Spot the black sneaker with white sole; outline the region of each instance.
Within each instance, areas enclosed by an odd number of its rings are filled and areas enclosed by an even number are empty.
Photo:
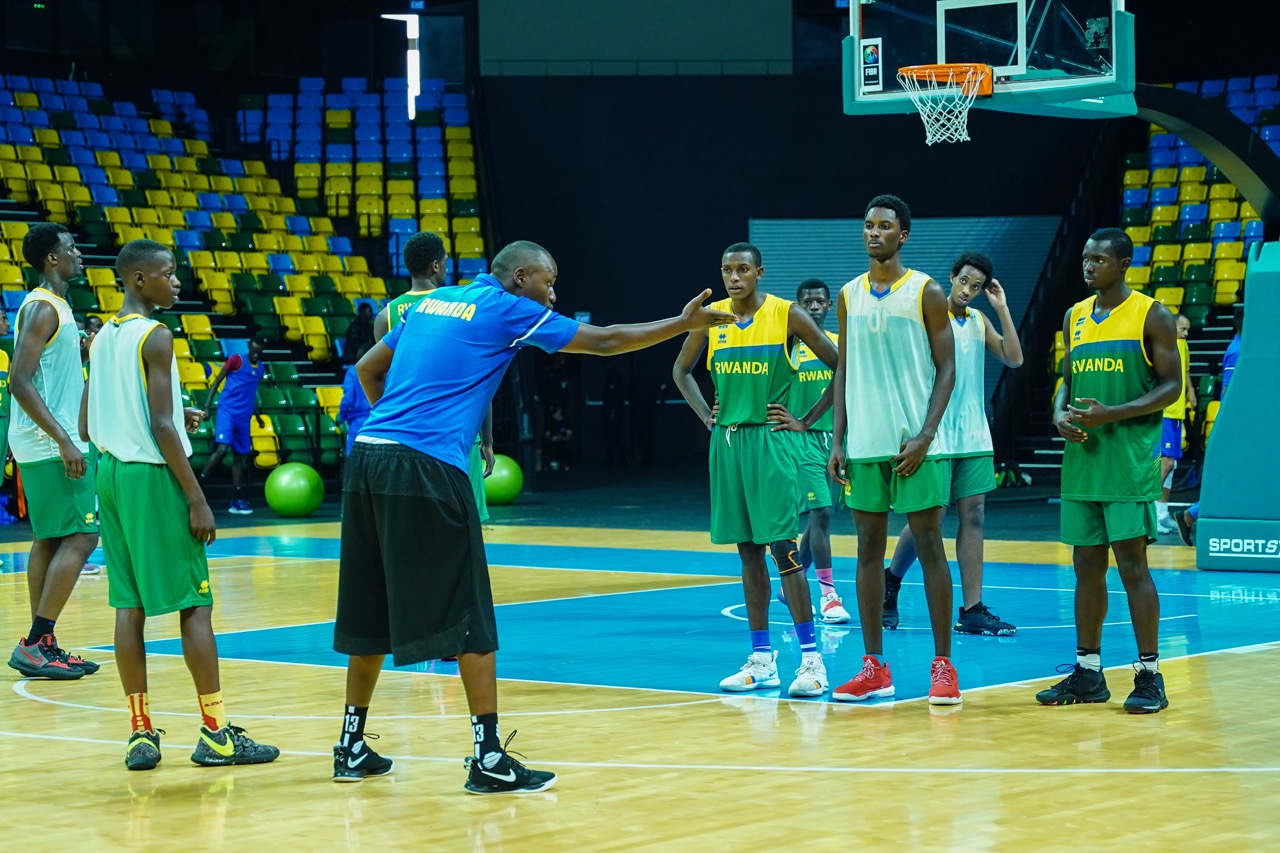
[[[987,608],[983,603],[979,602],[970,609],[960,608],[954,630],[959,633],[989,636],[1012,636],[1016,634],[1017,630],[1015,626],[1000,619]]]
[[[334,765],[333,782],[359,782],[368,777],[375,777],[389,774],[393,767],[393,761],[378,754],[369,747],[366,741],[370,739],[378,739],[378,734],[366,733],[363,739],[350,746],[335,745],[333,752],[334,756]]]
[[[505,748],[517,732],[513,731],[504,744],[497,761],[487,768],[481,760],[470,757],[464,759],[464,765],[468,770],[468,779],[464,786],[466,791],[473,794],[531,793],[545,791],[554,786],[558,776],[552,772],[530,770],[513,757]]]

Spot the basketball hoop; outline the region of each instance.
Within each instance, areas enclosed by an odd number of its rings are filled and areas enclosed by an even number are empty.
[[[926,144],[931,145],[937,142],[964,142],[970,139],[967,130],[967,116],[976,97],[990,97],[992,93],[992,67],[977,63],[958,63],[909,66],[899,69],[897,78],[918,109],[926,129]]]

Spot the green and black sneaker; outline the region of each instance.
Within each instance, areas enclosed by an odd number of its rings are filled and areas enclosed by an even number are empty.
[[[161,760],[160,743],[160,736],[165,731],[157,729],[153,732],[147,731],[136,731],[131,735],[126,748],[125,765],[130,770],[147,770],[154,769]]]
[[[1078,664],[1065,664],[1057,668],[1058,672],[1070,672],[1067,678],[1036,694],[1036,699],[1040,704],[1052,706],[1082,703],[1103,703],[1109,700],[1111,695],[1102,672],[1083,667]]]
[[[216,766],[269,763],[278,758],[280,751],[277,747],[259,744],[247,736],[244,729],[237,726],[226,725],[215,731],[203,726],[200,730],[200,738],[191,759],[194,763],[205,766]]]
[[[1169,703],[1165,692],[1162,674],[1142,668],[1139,664],[1135,664],[1135,687],[1124,703],[1124,710],[1132,714],[1147,714],[1156,713],[1168,707]]]

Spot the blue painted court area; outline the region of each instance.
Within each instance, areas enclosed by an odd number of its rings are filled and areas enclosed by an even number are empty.
[[[702,586],[577,597],[498,607],[501,652],[498,671],[502,678],[558,683],[718,694],[718,681],[740,667],[750,649],[739,584],[712,583]],[[953,657],[964,689],[1052,676],[1057,665],[1074,660],[1072,571],[1054,566],[994,563],[986,566],[986,604],[1020,629],[1011,639],[953,635]],[[1212,574],[1190,571],[1155,572],[1162,599],[1162,657],[1177,657],[1280,640],[1280,577],[1273,574]],[[733,554],[544,546],[491,545],[491,563],[538,568],[709,575],[736,579],[739,564]],[[918,571],[907,580],[900,601],[902,628],[886,633],[885,649],[900,700],[925,696],[933,648]],[[332,623],[320,623],[220,635],[220,654],[226,658],[343,666],[346,659],[331,650]],[[819,641],[834,687],[860,669],[863,646],[858,626],[819,627]],[[1104,631],[1103,664],[1118,665],[1137,658],[1123,590],[1113,571],[1111,609]],[[785,607],[775,602],[770,612],[784,690],[800,655]],[[270,555],[285,558],[336,556],[336,540],[298,540],[277,542]],[[852,559],[837,560],[837,582],[848,608],[855,613]],[[276,540],[227,540],[235,555],[246,555]],[[152,653],[181,654],[176,639],[147,644]],[[455,664],[430,662],[412,670],[455,673]]]

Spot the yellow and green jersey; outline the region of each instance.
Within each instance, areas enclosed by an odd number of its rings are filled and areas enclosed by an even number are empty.
[[[404,314],[415,304],[431,292],[425,291],[418,292],[410,291],[394,298],[386,306],[388,313],[388,329],[394,328],[402,319]]]
[[[1186,377],[1188,373],[1190,360],[1188,343],[1185,339],[1179,338],[1177,344],[1180,360],[1180,396],[1164,410],[1162,417],[1182,421],[1186,418]]]
[[[1157,378],[1144,343],[1145,319],[1156,301],[1135,291],[1105,316],[1094,315],[1095,296],[1074,305],[1070,315],[1070,345],[1068,356],[1071,376],[1070,393],[1075,400],[1092,398],[1107,406],[1121,405],[1142,396],[1155,387]],[[1063,455],[1062,494],[1063,499],[1108,502],[1140,502],[1158,499],[1161,493],[1159,457],[1162,413],[1158,411],[1146,415],[1087,428],[1088,439],[1080,443],[1067,442]]]
[[[717,423],[726,427],[747,424],[764,424],[768,422],[767,404],[773,403],[787,404],[796,369],[787,352],[788,314],[791,302],[770,294],[749,321],[715,327],[709,330],[707,362],[720,408]],[[725,299],[712,304],[712,310],[732,312],[731,300]]]
[[[797,340],[792,360],[797,366],[789,398],[789,408],[796,417],[800,418],[807,414],[818,401],[833,379],[834,371],[823,362],[801,341]],[[830,407],[810,428],[811,431],[832,431],[834,407]],[[823,330],[833,344],[838,346],[838,334]]]

